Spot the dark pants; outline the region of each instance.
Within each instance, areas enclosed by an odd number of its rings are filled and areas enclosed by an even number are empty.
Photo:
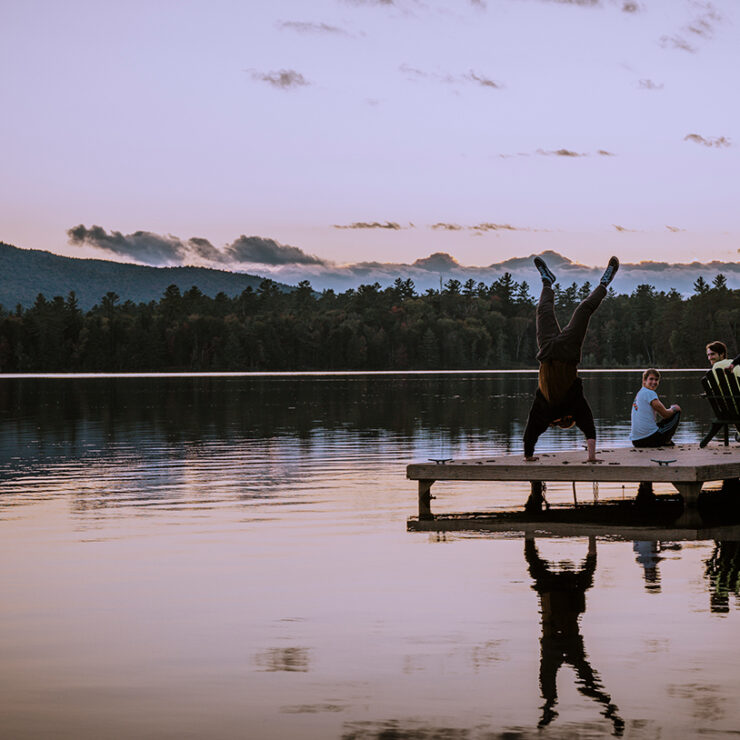
[[[556,360],[578,364],[581,358],[581,349],[591,316],[607,294],[606,288],[600,284],[575,309],[569,322],[565,328],[561,329],[556,318],[554,307],[554,292],[550,285],[543,285],[536,313],[536,332],[539,351],[537,358],[540,362],[547,360]]]
[[[648,448],[659,447],[670,443],[673,436],[677,428],[680,418],[680,411],[676,411],[673,416],[668,419],[662,421],[658,426],[658,430],[649,436],[632,442],[633,446],[639,448]]]

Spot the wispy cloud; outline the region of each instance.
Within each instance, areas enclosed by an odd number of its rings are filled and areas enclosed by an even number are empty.
[[[598,7],[601,5],[600,0],[541,0],[544,2],[548,2],[557,4],[570,5],[584,7]]]
[[[549,150],[537,149],[536,154],[543,156],[549,156],[568,157],[572,158],[589,156],[584,153],[580,153],[564,148],[556,150]]]
[[[426,80],[439,83],[451,85],[456,85],[470,83],[486,88],[497,90],[503,89],[504,85],[499,82],[494,80],[487,76],[471,70],[465,74],[455,75],[447,73],[431,72],[419,69],[406,64],[401,64],[399,69],[408,79],[413,81]]]
[[[355,6],[391,6],[398,5],[397,0],[343,0],[344,4]]]
[[[530,229],[517,227],[507,224],[503,224],[484,222],[469,227],[471,230],[479,232],[498,231],[530,231]]]
[[[648,90],[652,91],[659,90],[663,89],[664,86],[661,82],[660,84],[656,83],[650,79],[641,79],[638,84],[640,89]]]
[[[430,229],[444,231],[459,231],[466,230],[478,233],[505,231],[514,232],[531,232],[548,231],[548,230],[516,226],[505,223],[483,222],[472,225],[462,225],[455,223],[439,222],[429,226]]]
[[[280,69],[282,70],[267,72],[262,72],[255,70],[248,70],[254,80],[267,83],[274,87],[281,89],[291,89],[310,85],[311,83],[300,73],[294,70]]]
[[[477,74],[471,70],[471,71],[462,77],[465,79],[474,82],[484,87],[489,87],[495,89],[501,89],[502,85],[499,83],[484,76]]]
[[[614,226],[615,230],[621,233],[621,232],[638,233],[638,231],[637,230],[628,228],[620,225],[614,224],[613,223],[613,228]]]
[[[631,0],[624,0],[622,7],[622,11],[626,13],[636,13],[640,11],[641,7],[638,3]]]
[[[731,146],[731,142],[726,136],[716,137],[711,137],[707,138],[695,133],[691,133],[684,137],[684,141],[690,141],[707,147],[716,148],[723,148]]]
[[[667,35],[662,36],[660,40],[660,45],[664,48],[673,48],[689,52],[690,53],[695,53],[696,49],[682,36],[677,34],[671,36]]]
[[[338,229],[376,229],[399,230],[406,228],[413,228],[413,224],[409,224],[409,227],[404,227],[395,222],[385,221],[387,222],[357,222],[346,225],[333,225],[333,228]]]
[[[453,223],[437,222],[429,227],[434,230],[451,231],[459,231],[466,228],[458,224]]]
[[[706,41],[712,38],[716,27],[724,21],[723,17],[711,3],[694,0],[690,4],[695,13],[692,19],[680,29],[679,33],[661,36],[660,45],[664,48],[674,48],[692,53],[696,53],[697,49],[688,39],[695,41]]]
[[[687,231],[686,230],[675,226],[666,225],[666,229],[674,233]]]
[[[319,23],[296,21],[282,21],[277,23],[277,27],[284,30],[294,31],[299,33],[314,34],[333,34],[350,36],[350,34],[342,28],[324,23]]]

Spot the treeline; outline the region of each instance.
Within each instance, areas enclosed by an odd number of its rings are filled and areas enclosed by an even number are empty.
[[[49,299],[40,294],[31,308],[0,309],[0,372],[209,371],[310,370],[499,369],[536,367],[535,300],[526,281],[518,284],[508,272],[490,284],[450,280],[439,290],[430,289],[419,295],[412,281],[398,279],[393,286],[383,289],[376,283],[337,293],[329,289],[317,294],[306,280],[288,294],[269,279],[231,299],[222,292],[211,299],[195,286],[183,293],[173,284],[158,301],[134,304],[109,291],[90,311],[82,312],[74,293]],[[735,355],[740,339],[740,290],[728,289],[724,276],[718,275],[710,285],[700,276],[695,282],[693,295],[685,299],[676,291],[659,292],[649,285],[640,285],[629,295],[617,295],[612,291],[593,317],[583,350],[582,367],[700,367],[706,364],[704,344],[720,338]],[[556,284],[556,310],[563,326],[574,308],[593,286],[573,284],[564,288]]]

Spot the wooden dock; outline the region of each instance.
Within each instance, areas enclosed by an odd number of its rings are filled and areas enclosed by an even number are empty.
[[[407,465],[407,478],[418,481],[419,520],[434,520],[431,510],[431,486],[438,481],[529,481],[532,485],[532,497],[543,482],[567,481],[606,482],[667,482],[674,486],[683,499],[683,512],[676,522],[676,526],[696,526],[698,522],[697,499],[704,483],[740,479],[740,444],[726,445],[713,443],[701,449],[698,444],[678,444],[674,446],[648,449],[626,447],[598,450],[596,463],[587,462],[585,450],[539,453],[536,461],[526,462],[522,455],[493,455],[489,457],[418,462]]]

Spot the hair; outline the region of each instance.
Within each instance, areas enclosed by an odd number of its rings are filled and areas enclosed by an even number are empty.
[[[643,372],[642,379],[644,382],[647,378],[651,376],[655,376],[659,380],[661,376],[658,370],[654,368],[649,368]]]
[[[720,355],[721,360],[725,358],[727,354],[727,347],[723,342],[719,341],[714,341],[708,344],[707,343],[705,350],[715,352]]]

